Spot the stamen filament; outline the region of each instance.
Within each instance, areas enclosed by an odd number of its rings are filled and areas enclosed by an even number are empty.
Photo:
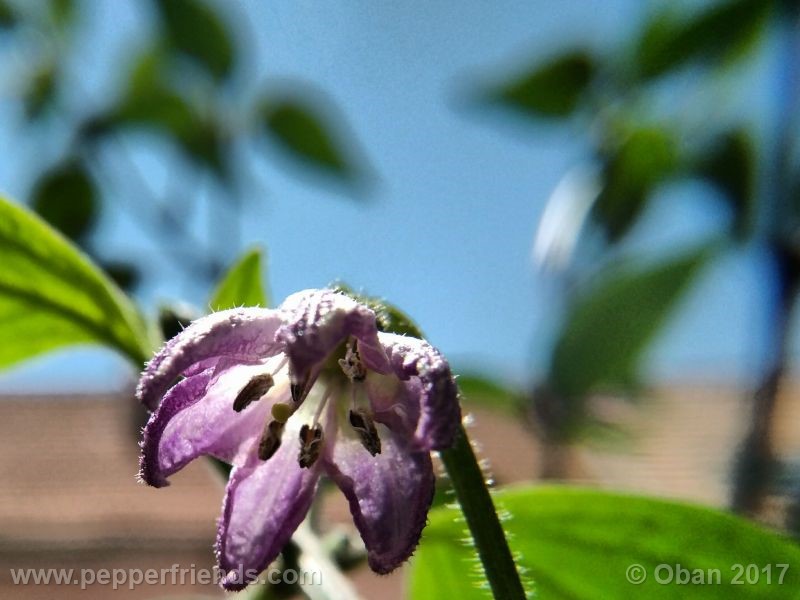
[[[276,368],[272,371],[273,376],[276,376],[279,372],[285,368],[288,362],[288,356],[284,354],[281,359]]]
[[[326,388],[325,392],[321,400],[316,408],[312,422],[312,427],[316,427],[318,425],[322,412],[327,404],[329,399],[333,394],[333,390],[330,388]]]

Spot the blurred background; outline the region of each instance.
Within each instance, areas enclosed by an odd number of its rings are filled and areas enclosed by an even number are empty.
[[[793,0],[484,2],[438,3],[334,3],[188,0],[0,0],[0,193],[28,205],[91,255],[171,335],[185,322],[208,311],[210,291],[243,250],[261,246],[270,301],[277,304],[292,291],[343,281],[359,291],[386,298],[412,316],[452,361],[497,483],[558,478],[684,498],[729,508],[793,532],[800,524],[799,388],[791,374],[798,360],[797,294],[800,281],[800,168],[797,153],[800,65],[798,3]],[[147,565],[144,549],[206,566],[219,490],[200,466],[158,498],[134,484],[136,413],[129,394],[137,373],[111,351],[87,346],[0,365],[2,473],[18,473],[20,460],[31,465],[0,492],[0,564],[82,562]],[[13,590],[13,597],[47,597],[42,589]],[[13,344],[0,322],[0,344]],[[142,588],[131,597],[153,597],[154,591]]]

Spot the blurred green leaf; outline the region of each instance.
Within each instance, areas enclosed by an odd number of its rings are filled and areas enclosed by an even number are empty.
[[[63,27],[69,24],[74,18],[76,10],[75,0],[49,0],[48,6],[54,22],[58,25]]]
[[[0,29],[11,29],[17,22],[17,16],[11,5],[5,0],[0,0]]]
[[[383,300],[372,298],[367,299],[368,305],[376,312],[377,318],[378,330],[393,333],[400,335],[407,335],[423,339],[421,331],[414,321],[404,312],[394,305]]]
[[[541,599],[626,600],[630,598],[665,599],[795,598],[800,581],[800,549],[792,540],[741,518],[717,510],[675,502],[569,487],[523,487],[496,493],[495,502],[510,515],[503,523],[519,566],[526,570],[527,589]],[[466,527],[457,509],[441,507],[429,513],[429,522],[413,558],[409,584],[412,600],[422,600],[457,597],[461,600],[488,600],[492,595],[479,587],[484,577],[477,575],[475,550],[464,542]],[[697,570],[719,569],[720,584],[660,583],[656,580],[656,567],[669,564],[675,572],[678,564],[692,574]],[[739,570],[732,565],[759,565],[758,582],[750,583],[742,576],[742,585],[730,585]],[[647,574],[644,582],[634,586],[625,575],[632,564],[641,565]],[[790,565],[779,585],[780,564]],[[762,569],[772,564],[770,581]],[[661,579],[669,573],[662,568],[658,573]]]
[[[191,324],[191,322],[203,316],[196,308],[186,303],[178,302],[169,304],[160,306],[158,313],[158,323],[159,329],[164,339],[170,339],[174,337]],[[231,468],[226,465],[228,470]]]
[[[0,366],[5,367],[54,349],[73,344],[98,343],[118,350],[139,368],[150,355],[153,346],[148,337],[145,325],[125,295],[75,247],[34,214],[22,207],[0,197],[0,254],[3,258],[0,273]]]
[[[130,263],[122,261],[106,261],[101,264],[103,270],[122,290],[129,291],[133,290],[138,286],[141,275],[137,267]]]
[[[111,120],[121,124],[135,124],[154,127],[169,135],[188,157],[219,175],[223,175],[222,137],[215,121],[209,116],[204,116],[180,94],[171,87],[167,76],[164,71],[165,56],[161,48],[155,47],[144,50],[138,58],[131,73],[127,93]]]
[[[486,377],[477,374],[463,373],[458,376],[457,382],[462,398],[462,403],[467,405],[478,406],[513,414],[517,414],[525,401],[525,396],[519,391],[501,384]]]
[[[152,127],[169,137],[193,160],[201,166],[210,168],[216,175],[224,176],[222,137],[217,123],[211,116],[201,115],[199,111],[171,86],[164,72],[165,55],[159,47],[145,49],[136,59],[130,73],[127,88],[120,102],[106,114],[95,119],[85,128],[88,134],[94,136],[101,135],[117,127],[132,126]]]
[[[341,179],[349,181],[355,178],[356,174],[354,166],[350,164],[339,142],[323,123],[318,116],[300,102],[291,99],[265,103],[263,110],[263,117],[266,130],[287,153],[304,164],[316,167]]]
[[[187,137],[196,123],[196,117],[190,105],[178,94],[170,90],[162,88],[152,88],[143,93],[136,93],[127,97],[119,107],[115,115],[117,121],[125,124],[136,123],[155,126],[167,130],[179,138]]]
[[[56,94],[56,90],[57,68],[55,63],[51,61],[46,61],[33,70],[28,80],[23,95],[23,100],[25,108],[25,112],[28,119],[34,120],[40,117],[44,113],[45,109],[52,105]]]
[[[73,240],[80,240],[88,233],[96,219],[98,210],[98,201],[94,182],[81,164],[76,162],[68,162],[44,174],[34,188],[32,195],[32,207],[46,221]]]
[[[222,79],[229,75],[234,65],[235,53],[233,44],[224,22],[212,8],[201,0],[155,0],[167,30],[170,42],[175,48],[194,59],[217,79]]]
[[[164,88],[164,80],[167,67],[168,55],[162,45],[155,43],[141,49],[132,61],[130,70],[128,74],[127,91],[127,97],[144,97]]]
[[[733,233],[738,239],[743,240],[751,233],[756,215],[756,156],[752,141],[744,130],[739,129],[728,132],[716,140],[713,146],[700,162],[699,172],[718,187],[730,204],[734,214]]]
[[[215,311],[244,306],[255,306],[268,307],[268,301],[262,276],[262,253],[260,249],[255,248],[242,255],[223,277],[212,294],[209,304],[211,310]]]
[[[507,105],[514,109],[536,117],[567,117],[574,111],[590,83],[594,72],[594,65],[590,56],[584,52],[574,52],[560,56],[549,62],[517,77],[489,93],[489,100]]]
[[[752,44],[763,29],[773,4],[770,0],[724,0],[688,18],[675,16],[673,6],[655,15],[647,25],[640,39],[635,53],[638,73],[645,78],[651,78],[682,66],[691,61],[705,61],[734,58],[743,54]]]
[[[196,121],[195,128],[178,139],[179,143],[189,157],[193,158],[197,163],[208,168],[223,180],[227,178],[228,173],[224,158],[223,135],[217,122],[207,118],[201,118]]]
[[[674,172],[678,165],[675,143],[665,130],[653,127],[637,129],[627,136],[619,146],[611,150],[604,159],[603,180],[605,184],[592,211],[593,218],[600,223],[612,241],[618,240],[631,228],[645,207],[648,196],[657,185]]]
[[[562,397],[580,397],[599,388],[627,388],[636,384],[638,367],[644,352],[660,330],[695,275],[712,254],[708,246],[644,268],[632,268],[628,265],[614,267],[599,277],[597,285],[587,293],[581,295],[568,312],[553,354],[549,375],[554,391]]]

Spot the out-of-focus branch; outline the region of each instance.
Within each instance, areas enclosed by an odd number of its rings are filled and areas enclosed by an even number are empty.
[[[119,196],[115,198],[121,208],[140,223],[145,230],[163,251],[163,255],[171,259],[175,264],[183,269],[188,268],[212,280],[217,271],[216,262],[207,251],[197,252],[206,246],[190,232],[182,220],[171,210],[158,201],[156,194],[132,158],[128,156],[124,147],[113,155],[125,161],[125,174],[135,186],[141,198],[153,206],[152,210],[146,211],[140,206],[135,207],[123,201]],[[107,171],[97,153],[93,153],[92,158],[97,167],[95,174],[103,178],[108,178]],[[169,239],[164,238],[165,231],[169,234]]]
[[[771,324],[771,356],[765,367],[765,371],[753,397],[750,429],[741,447],[734,474],[734,485],[731,508],[740,513],[755,515],[761,510],[776,470],[777,462],[773,441],[773,425],[778,402],[781,383],[787,370],[789,333],[789,328],[797,303],[798,292],[800,288],[800,271],[795,257],[776,244],[773,251],[777,274],[777,302]]]
[[[771,187],[766,193],[767,244],[773,260],[775,277],[774,302],[770,304],[771,318],[770,345],[763,375],[754,393],[750,429],[741,447],[734,473],[734,487],[732,495],[732,508],[738,512],[754,515],[760,511],[772,483],[777,463],[772,436],[773,423],[777,408],[781,383],[787,370],[789,330],[797,303],[797,296],[800,289],[800,260],[785,229],[789,215],[795,178],[793,156],[800,106],[800,13],[797,2],[784,2],[781,6],[781,64],[776,113],[775,143],[769,179]]]

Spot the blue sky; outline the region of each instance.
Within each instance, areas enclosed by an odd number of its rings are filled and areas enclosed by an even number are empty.
[[[522,383],[542,364],[558,310],[555,286],[531,261],[532,239],[546,200],[564,173],[587,155],[580,132],[545,124],[530,125],[462,108],[461,100],[485,75],[505,72],[576,45],[608,49],[620,44],[644,13],[644,3],[634,0],[591,1],[459,2],[386,2],[249,1],[234,3],[234,15],[247,21],[242,35],[254,36],[258,49],[256,82],[302,79],[324,90],[339,108],[378,178],[366,199],[353,199],[301,176],[274,153],[256,163],[267,192],[248,201],[243,240],[265,245],[269,255],[269,279],[273,297],[279,300],[297,289],[322,286],[337,279],[389,299],[412,315],[455,365],[477,368],[497,378]],[[762,350],[764,289],[758,253],[744,249],[707,269],[648,358],[648,371],[654,376],[746,381],[756,371]],[[730,217],[706,192],[685,186],[660,193],[627,244],[628,251],[646,258],[724,230]],[[126,380],[122,363],[101,350],[67,351],[0,375],[0,391],[79,389],[106,389]],[[101,0],[84,20],[86,29],[101,29],[81,49],[75,63],[88,72],[103,72],[147,24],[133,3]],[[97,241],[122,258],[133,253],[159,258],[135,225],[117,215],[105,219]],[[208,290],[173,280],[165,265],[163,283],[142,289],[140,299],[147,307],[161,299],[184,297],[202,306]],[[23,198],[30,183],[15,177],[32,157],[33,145],[0,164],[0,191]],[[6,104],[0,106],[0,143],[14,132],[19,114]],[[144,156],[141,165],[158,183],[161,166]],[[104,78],[86,81],[90,89],[103,90]],[[200,232],[207,226],[200,214],[194,219]]]

